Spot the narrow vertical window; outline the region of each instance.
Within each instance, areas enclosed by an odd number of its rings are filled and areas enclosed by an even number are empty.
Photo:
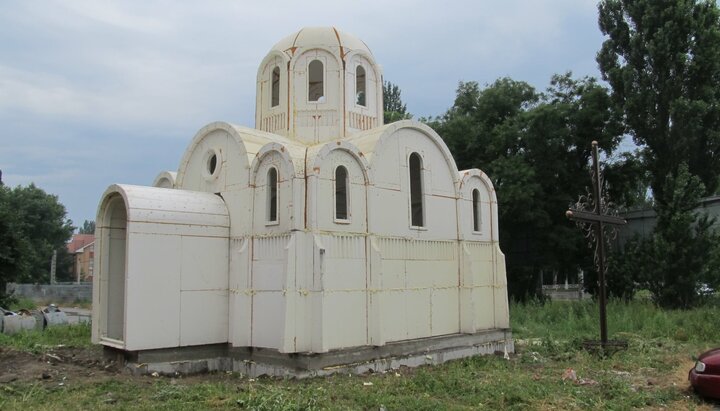
[[[422,179],[422,159],[418,153],[412,153],[409,158],[410,189],[411,211],[411,225],[417,227],[424,227],[423,204]]]
[[[480,194],[478,189],[474,189],[472,192],[473,221],[473,232],[481,232],[481,211]]]
[[[269,223],[278,222],[277,214],[278,204],[277,187],[278,183],[277,172],[276,168],[272,167],[268,170],[267,179],[267,220]]]
[[[338,166],[335,171],[335,220],[348,220],[348,178],[348,174],[347,169],[343,166]]]
[[[324,88],[323,79],[324,75],[323,70],[323,63],[317,59],[310,62],[308,69],[308,100],[311,102],[322,102],[324,95]]]
[[[271,107],[275,107],[279,105],[280,93],[280,69],[276,66],[273,70],[271,76]]]
[[[366,73],[364,67],[358,65],[356,71],[356,104],[362,106],[366,106]]]

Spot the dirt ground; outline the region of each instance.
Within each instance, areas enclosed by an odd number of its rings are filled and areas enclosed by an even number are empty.
[[[39,354],[18,351],[5,347],[0,347],[0,383],[45,381],[56,385],[67,380],[79,382],[86,381],[96,381],[111,378],[116,379],[124,376],[128,378],[132,377],[128,372],[124,371],[114,362],[103,359],[101,347],[83,348],[58,347]]]
[[[0,386],[10,383],[39,383],[54,386],[65,384],[78,385],[109,380],[120,381],[130,381],[134,383],[144,383],[154,376],[134,374],[128,368],[104,357],[100,345],[84,348],[57,347],[47,350],[43,353],[32,353],[20,351],[5,347],[0,347]],[[175,376],[188,384],[199,382],[210,382],[221,380],[225,377],[223,373],[210,373],[208,374],[179,375]]]

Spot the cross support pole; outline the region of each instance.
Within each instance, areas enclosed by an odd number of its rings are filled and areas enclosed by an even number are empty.
[[[593,201],[594,205],[592,213],[581,210],[571,209],[567,210],[566,215],[568,219],[592,225],[594,233],[594,238],[596,242],[596,254],[598,273],[599,287],[600,319],[600,326],[601,344],[604,349],[608,345],[607,326],[606,301],[606,286],[605,275],[606,269],[604,227],[605,224],[614,225],[623,225],[627,223],[625,219],[606,214],[603,214],[602,199],[602,183],[598,155],[598,142],[592,141],[593,179]]]

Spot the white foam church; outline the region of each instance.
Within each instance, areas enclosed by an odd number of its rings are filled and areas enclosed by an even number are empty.
[[[512,351],[504,257],[498,246],[497,199],[490,179],[479,169],[459,171],[443,139],[424,123],[408,120],[383,125],[382,71],[363,41],[332,27],[300,29],[273,46],[258,68],[255,129],[217,121],[200,129],[189,144],[176,172],[160,172],[152,187],[115,184],[106,189],[98,208],[93,299],[93,341],[146,367],[172,371],[180,364],[194,364],[190,369],[222,369],[275,374],[313,372],[344,366],[358,370],[451,359],[485,352]]]

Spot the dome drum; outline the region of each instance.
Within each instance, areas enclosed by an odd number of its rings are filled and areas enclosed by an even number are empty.
[[[256,128],[296,139],[308,144],[314,144],[346,137],[382,125],[382,74],[367,46],[361,41],[334,28],[306,28],[284,39],[273,47],[258,70],[257,91]]]

